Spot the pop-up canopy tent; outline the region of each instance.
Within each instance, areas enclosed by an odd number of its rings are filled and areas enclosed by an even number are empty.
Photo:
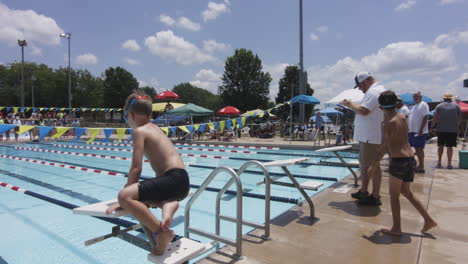
[[[413,99],[413,93],[407,93],[399,95],[402,100],[404,104],[412,105],[416,104],[415,103]],[[432,99],[428,97],[423,95],[422,97],[422,101],[427,102],[425,103],[432,102]]]
[[[339,103],[345,99],[352,101],[354,103],[359,103],[361,102],[363,97],[364,97],[364,93],[358,89],[349,89],[342,91],[342,92],[325,103],[324,106],[327,108],[331,107],[332,108],[339,104]]]
[[[184,119],[189,118],[189,116],[187,115],[172,115],[164,114],[153,120],[151,121],[154,123],[158,125],[162,125],[166,126],[174,124]]]
[[[195,116],[208,116],[213,115],[213,111],[194,104],[189,103],[176,109],[171,110],[166,112],[167,114],[172,115],[187,115],[192,117]]]

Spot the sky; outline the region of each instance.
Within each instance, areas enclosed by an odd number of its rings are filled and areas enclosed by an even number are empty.
[[[59,37],[62,32],[71,32],[71,67],[87,69],[95,75],[100,75],[109,67],[123,67],[132,73],[142,86],[153,86],[158,93],[172,88],[179,83],[188,82],[217,94],[217,88],[221,83],[225,60],[239,48],[249,49],[262,60],[263,70],[269,72],[273,79],[270,85],[270,95],[273,101],[278,91],[278,81],[284,74],[285,66],[299,64],[299,0],[140,0],[136,1],[122,0],[77,1],[67,0],[0,0],[0,63],[5,64],[21,61],[21,50],[17,43],[17,39],[25,39],[29,43],[25,50],[25,61],[43,63],[54,68],[67,66],[68,54],[67,40]],[[354,87],[354,77],[358,71],[368,71],[383,85],[399,94],[420,91],[437,102],[445,92],[452,92],[464,100],[468,100],[468,88],[463,88],[463,80],[468,78],[468,23],[466,12],[468,8],[468,0],[331,0],[321,1],[303,0],[303,41],[304,67],[308,74],[308,82],[315,91],[314,96],[324,103],[344,90]]]

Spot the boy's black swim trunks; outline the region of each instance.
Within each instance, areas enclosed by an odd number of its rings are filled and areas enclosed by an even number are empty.
[[[154,202],[165,201],[179,201],[184,199],[189,193],[190,185],[188,174],[185,169],[175,168],[176,169],[171,169],[165,172],[164,175],[156,177],[151,179],[145,180],[139,183],[139,201],[150,201]]]
[[[390,175],[391,175],[400,179],[404,181],[405,182],[413,182],[416,164],[414,157],[406,157],[402,158],[391,158],[390,161],[389,171]]]

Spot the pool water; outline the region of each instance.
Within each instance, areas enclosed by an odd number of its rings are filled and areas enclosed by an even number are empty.
[[[0,263],[145,263],[148,252],[122,240],[112,238],[85,248],[84,241],[110,232],[114,224],[88,216],[74,215],[70,209],[0,186],[0,219],[3,226],[0,235]],[[117,146],[95,145],[67,142],[49,142],[51,143],[31,144],[0,145],[0,181],[75,206],[80,206],[116,198],[117,194],[127,181],[126,174],[130,165],[131,152],[111,150],[110,149],[132,150],[130,146],[123,144]],[[350,173],[345,167],[321,166],[320,161],[335,161],[333,155],[302,150],[272,149],[249,149],[229,147],[187,146],[177,145],[189,173],[192,186],[191,192],[196,192],[196,185],[201,185],[215,167],[226,166],[237,169],[250,159],[267,161],[306,157],[311,158],[305,163],[287,167],[300,184],[312,177],[322,180],[324,184],[318,191],[306,191],[308,195],[312,196]],[[191,211],[191,226],[214,233],[215,198],[218,192],[205,191],[194,204]],[[260,195],[265,193],[264,185],[258,185],[264,179],[258,168],[251,167],[241,177],[243,192]],[[243,197],[243,215],[245,220],[264,223],[264,199]],[[297,190],[272,184],[271,195],[291,201],[303,199]],[[181,202],[171,227],[179,236],[184,234],[184,212],[187,199]],[[236,200],[234,195],[224,195],[221,205],[222,214],[235,216]],[[280,199],[271,203],[271,218],[276,217],[295,205]],[[231,238],[235,237],[235,224],[222,220],[221,235]],[[222,188],[230,176],[222,172],[211,182],[210,187]],[[153,177],[154,174],[148,163],[144,163],[142,177]],[[275,175],[284,175],[279,167],[269,168],[269,172]],[[192,238],[204,242],[210,241],[206,238],[190,234]],[[121,219],[135,223],[139,222],[131,216],[126,216]],[[348,159],[355,159],[356,155],[352,153],[342,153]],[[132,230],[131,234],[144,238],[144,234]],[[127,157],[127,160],[113,159],[108,156]],[[161,211],[153,209],[154,214],[160,219]],[[231,152],[227,150],[243,150],[251,153]],[[244,226],[243,233],[249,232],[252,228]],[[100,147],[106,149],[87,149],[81,147]],[[107,157],[93,157],[87,154],[103,155]],[[103,171],[116,173],[118,175],[109,175]],[[86,172],[77,167],[89,168]],[[202,158],[198,155],[210,155]],[[216,155],[223,158],[212,158]],[[234,184],[230,189],[235,190]],[[102,171],[97,173],[92,170]]]

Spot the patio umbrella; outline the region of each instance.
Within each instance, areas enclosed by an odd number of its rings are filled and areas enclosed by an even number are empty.
[[[178,99],[180,96],[175,93],[171,91],[167,91],[167,90],[155,96],[156,99],[170,100],[171,99]]]
[[[240,114],[240,110],[232,106],[227,106],[222,108],[216,112],[218,115],[235,116]]]
[[[401,94],[400,97],[402,100],[404,104],[413,105],[416,103],[413,100],[413,93],[407,93],[405,94]],[[432,99],[428,97],[423,95],[422,97],[422,101],[427,102],[425,103],[432,102]]]

